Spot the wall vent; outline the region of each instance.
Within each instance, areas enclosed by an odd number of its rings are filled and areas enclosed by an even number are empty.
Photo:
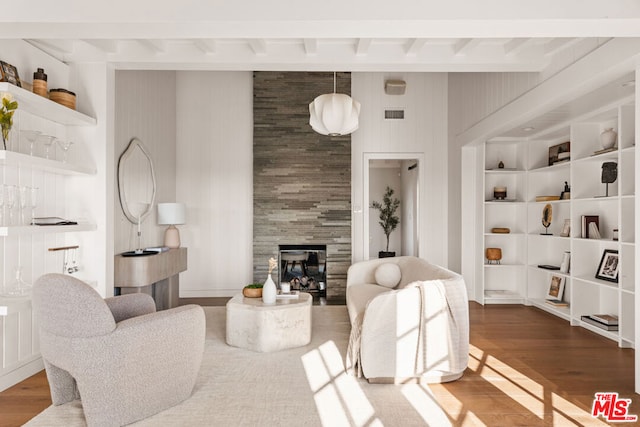
[[[386,120],[391,119],[398,119],[403,120],[404,118],[404,110],[385,110],[384,117]]]

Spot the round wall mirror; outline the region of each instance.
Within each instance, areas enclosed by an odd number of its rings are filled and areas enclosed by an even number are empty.
[[[151,212],[154,206],[156,191],[156,182],[153,164],[151,157],[142,143],[139,139],[134,137],[131,140],[127,148],[121,155],[118,162],[118,184],[119,196],[122,209],[125,215],[130,222],[134,224],[140,224]]]

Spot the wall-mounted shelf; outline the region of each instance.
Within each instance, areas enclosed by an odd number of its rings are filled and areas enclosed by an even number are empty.
[[[25,110],[35,115],[40,116],[64,125],[80,126],[95,125],[96,119],[79,112],[63,106],[48,99],[16,86],[2,81],[0,84],[0,93],[10,93],[19,105],[19,110]]]
[[[81,166],[43,158],[5,150],[0,150],[0,165],[4,165],[28,168],[64,175],[93,175],[97,173],[95,167]]]

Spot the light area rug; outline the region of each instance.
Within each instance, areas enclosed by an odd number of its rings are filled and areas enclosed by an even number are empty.
[[[270,353],[259,353],[228,346],[225,339],[225,307],[205,307],[207,329],[204,356],[199,376],[192,396],[180,404],[131,425],[140,426],[404,426],[450,426],[451,421],[438,405],[427,386],[414,384],[399,385],[385,384],[369,384],[366,380],[346,374],[344,363],[350,330],[346,306],[312,306],[312,342],[306,346]],[[51,406],[27,423],[28,427],[45,426],[86,426],[80,400],[59,406]]]

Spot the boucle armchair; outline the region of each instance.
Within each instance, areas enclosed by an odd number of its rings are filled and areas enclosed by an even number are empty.
[[[191,395],[202,360],[205,335],[205,316],[202,308],[194,304],[156,312],[154,300],[147,294],[133,294],[104,299],[89,285],[73,277],[60,274],[46,274],[36,281],[33,292],[34,312],[39,323],[41,352],[44,362],[54,405],[60,405],[80,398],[88,426],[120,426],[145,418],[177,404]]]
[[[352,328],[347,357],[347,368],[350,373],[362,375],[370,382],[396,383],[409,382],[432,383],[452,381],[461,377],[468,364],[469,338],[468,296],[462,276],[416,257],[405,256],[400,257],[377,259],[355,263],[348,269],[347,278],[346,301]]]

